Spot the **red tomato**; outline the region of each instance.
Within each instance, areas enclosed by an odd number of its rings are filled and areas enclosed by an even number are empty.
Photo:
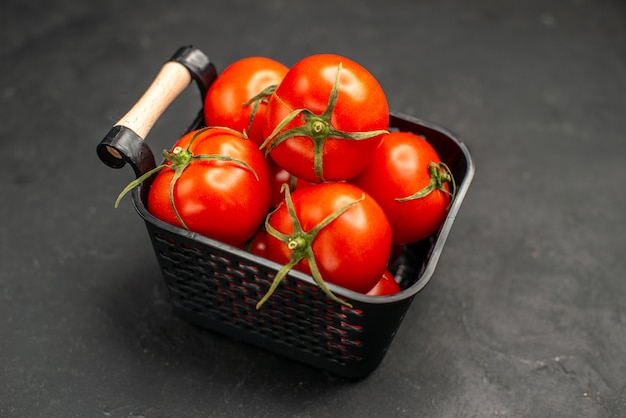
[[[367,168],[355,178],[351,182],[369,193],[383,208],[392,228],[394,244],[404,244],[421,240],[426,238],[437,230],[445,219],[452,194],[448,182],[454,184],[452,176],[446,165],[440,165],[440,159],[436,151],[424,138],[410,132],[393,132],[385,137]],[[413,196],[422,191],[423,196]]]
[[[253,103],[244,106],[247,102],[268,87],[278,85],[288,70],[286,66],[272,59],[263,57],[248,57],[235,62],[226,68],[210,86],[204,100],[204,118],[207,126],[226,126],[241,132],[245,132],[259,147],[264,140],[261,127],[267,103],[269,96],[260,102],[253,119],[253,124],[249,126],[251,114],[254,107]]]
[[[232,245],[240,246],[254,234],[262,223],[269,209],[271,198],[271,186],[269,168],[266,160],[255,144],[234,131],[226,128],[209,128],[185,134],[175,145],[172,153],[188,149],[194,157],[189,163],[175,182],[172,190],[173,204],[170,199],[170,186],[175,174],[175,169],[164,168],[157,175],[150,189],[148,197],[148,210],[156,217],[175,226],[185,226],[190,230]],[[204,155],[216,156],[217,159],[205,160],[197,159]],[[238,161],[219,161],[227,157]],[[185,225],[177,219],[175,208]],[[175,167],[168,161],[168,167]]]
[[[379,296],[392,295],[397,293],[402,290],[399,285],[395,280],[393,275],[387,269],[378,283],[366,294],[372,296]]]
[[[296,250],[305,253],[310,248],[321,277],[325,281],[362,293],[368,292],[379,280],[386,268],[391,246],[391,230],[382,209],[372,198],[357,187],[348,183],[330,182],[298,189],[291,194],[295,216],[301,229],[295,223],[289,213],[287,203],[283,202],[270,216],[266,223],[284,236],[282,240],[277,237],[268,228],[267,247],[269,258],[283,264],[288,264]],[[343,213],[322,228],[312,237],[306,234],[319,225],[325,218],[343,209]],[[294,268],[312,275],[311,264],[305,257]],[[345,210],[348,204],[353,205]]]
[[[267,248],[267,232],[263,229],[259,229],[254,235],[245,248],[248,252],[268,259]]]
[[[357,175],[369,162],[373,153],[386,131],[389,119],[387,100],[381,87],[373,75],[360,65],[344,57],[330,54],[320,54],[305,58],[294,65],[285,76],[268,103],[263,131],[270,154],[279,165],[297,177],[312,182],[347,180]],[[289,114],[295,117],[289,122]],[[336,96],[330,95],[335,90]],[[298,114],[291,114],[298,109]]]

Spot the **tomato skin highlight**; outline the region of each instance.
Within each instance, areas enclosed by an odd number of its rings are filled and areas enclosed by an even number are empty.
[[[384,138],[367,168],[351,181],[374,197],[384,210],[392,228],[394,244],[405,244],[422,240],[434,233],[441,226],[447,215],[447,209],[451,199],[448,183],[444,185],[445,191],[435,189],[424,197],[402,202],[395,200],[410,196],[428,186],[431,181],[429,163],[440,163],[440,158],[434,148],[422,137],[409,132],[392,132]]]
[[[386,268],[391,246],[391,229],[382,209],[370,196],[358,187],[343,182],[333,182],[313,185],[295,190],[291,195],[296,215],[305,231],[310,231],[326,217],[352,202],[363,199],[319,231],[311,245],[318,268],[324,281],[331,283],[362,293],[369,291],[379,280]],[[292,251],[286,243],[268,233],[267,238],[267,251],[269,258],[285,265],[291,259]],[[269,218],[270,225],[283,234],[293,234],[294,228],[284,201]],[[306,273],[311,274],[309,263],[304,259],[294,267]]]
[[[338,97],[330,118],[330,125],[337,130],[349,133],[387,130],[389,119],[389,109],[385,94],[376,79],[364,68],[350,59],[335,54],[320,54],[307,57],[295,64],[285,76],[268,103],[263,133],[266,138],[270,137],[275,128],[295,109],[307,109],[318,115],[324,113],[328,106],[330,94],[337,77],[338,67],[341,63],[338,88]],[[317,176],[313,162],[315,152],[313,140],[306,136],[294,136],[279,144],[269,153],[276,162],[296,177],[312,182],[347,180],[357,175],[368,163],[374,151],[382,139],[383,133],[367,139],[355,140],[340,139],[329,136],[326,140],[322,151],[323,171],[323,179]],[[300,115],[284,127],[281,132],[304,125],[304,117]]]
[[[233,161],[192,161],[184,170],[174,186],[173,195],[175,207],[189,230],[232,245],[240,246],[252,236],[263,222],[271,201],[271,185],[269,167],[263,155],[255,144],[234,131],[222,128],[209,128],[200,133],[188,149],[195,155],[222,155],[246,162],[255,172]],[[174,169],[164,168],[156,176],[149,191],[147,206],[149,212],[159,219],[177,226],[182,226],[176,216],[170,200],[170,184],[174,175]],[[194,131],[182,136],[172,149],[178,147],[187,148],[193,135],[199,131]]]
[[[383,296],[392,295],[398,293],[402,290],[400,286],[396,281],[392,273],[387,270],[383,273],[382,278],[378,282],[371,290],[367,292],[367,295],[372,296]]]
[[[248,130],[251,113],[253,109],[253,103],[244,107],[245,103],[268,87],[274,85],[278,85],[288,71],[288,67],[277,61],[266,57],[247,57],[231,63],[217,78],[210,86],[204,99],[204,114],[206,126],[219,126],[228,127],[240,132],[246,132],[247,136],[259,146],[263,143],[262,125],[265,118],[266,101],[260,103],[250,128]]]

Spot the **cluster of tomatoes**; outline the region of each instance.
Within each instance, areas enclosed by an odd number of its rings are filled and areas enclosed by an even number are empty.
[[[352,60],[333,54],[307,56],[290,68],[272,59],[261,57],[244,58],[233,63],[222,72],[210,87],[204,101],[205,127],[185,134],[169,151],[163,151],[164,163],[129,185],[133,186],[156,173],[148,195],[147,210],[159,219],[260,255],[283,265],[270,289],[256,307],[261,307],[292,267],[311,274],[317,283],[332,299],[346,304],[328,289],[327,282],[369,295],[387,295],[399,292],[400,288],[388,270],[391,254],[405,244],[425,239],[438,229],[445,217],[454,194],[454,181],[450,172],[432,147],[424,138],[408,132],[389,131],[389,110],[384,91],[370,72]]]

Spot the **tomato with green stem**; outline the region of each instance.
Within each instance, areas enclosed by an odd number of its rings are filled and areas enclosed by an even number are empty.
[[[392,132],[384,138],[376,151],[370,165],[356,177],[350,181],[372,195],[384,210],[392,228],[394,244],[405,244],[422,240],[434,233],[441,225],[446,217],[456,189],[454,178],[448,166],[442,162],[436,151],[425,138],[410,132]]]
[[[392,295],[398,293],[402,290],[400,286],[396,281],[393,274],[390,271],[386,270],[381,278],[377,283],[371,290],[367,292],[367,295],[372,296],[385,296]]]
[[[264,139],[262,132],[262,122],[269,97],[288,71],[288,67],[271,58],[255,56],[243,58],[232,63],[224,70],[210,86],[204,99],[204,114],[206,126],[225,126],[244,133],[260,147]]]
[[[329,182],[298,189],[291,193],[288,187],[284,187],[285,199],[266,219],[265,226],[267,233],[267,253],[269,258],[283,265],[282,269],[277,273],[270,289],[258,303],[258,308],[267,300],[292,267],[311,275],[320,288],[333,300],[340,303],[349,304],[336,296],[326,287],[326,282],[365,294],[378,282],[386,268],[391,246],[391,229],[382,209],[369,195],[356,186],[343,182]]]
[[[116,205],[124,194],[156,173],[148,193],[147,208],[150,213],[160,220],[226,243],[241,247],[261,226],[270,207],[271,197],[271,184],[268,163],[256,145],[240,133],[228,128],[205,128],[190,132],[179,139],[171,151],[163,151],[165,162],[129,184],[119,196]]]
[[[357,175],[368,163],[374,151],[387,131],[389,119],[389,109],[384,91],[374,76],[359,64],[347,58],[332,54],[319,54],[304,58],[291,68],[271,96],[267,106],[263,131],[266,138],[262,147],[281,166],[296,177],[312,182],[335,181],[347,180]]]

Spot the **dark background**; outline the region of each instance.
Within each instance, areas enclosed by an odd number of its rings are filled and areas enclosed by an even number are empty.
[[[84,2],[59,0],[32,2],[4,0],[0,8],[0,311],[0,417],[61,417],[396,416],[617,417],[626,415],[626,165],[626,3],[620,0],[357,1],[122,1]],[[312,53],[331,52],[345,55],[371,70],[386,91],[391,108],[443,125],[463,138],[476,161],[476,176],[455,223],[431,283],[414,301],[382,365],[364,381],[349,382],[210,332],[201,331],[173,316],[145,227],[127,199],[116,211],[113,199],[132,177],[131,169],[112,170],[98,161],[94,146],[139,97],[163,63],[179,46],[193,44],[207,53],[221,70],[236,59],[252,55],[266,55],[289,65]],[[196,91],[188,90],[170,108],[148,137],[153,149],[160,150],[177,138],[201,105]]]

